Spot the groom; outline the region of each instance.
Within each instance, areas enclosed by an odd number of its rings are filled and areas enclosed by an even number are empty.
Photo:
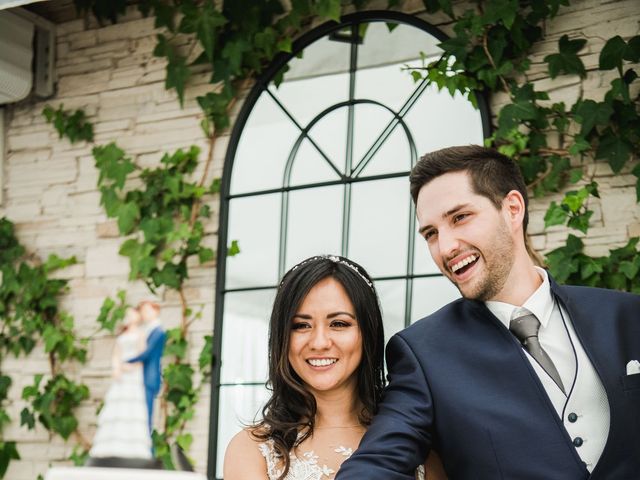
[[[515,162],[493,150],[475,146],[448,148],[425,155],[413,169],[410,180],[420,231],[439,270],[458,287],[462,297],[392,337],[387,347],[389,383],[378,412],[355,454],[342,465],[336,480],[413,480],[416,466],[423,463],[431,449],[439,453],[449,479],[488,480],[629,480],[640,478],[640,296],[594,288],[559,286],[546,271],[533,265],[525,242],[528,217],[526,188]]]
[[[141,315],[147,333],[146,348],[141,354],[128,360],[128,363],[143,362],[143,373],[146,399],[149,417],[148,422],[150,435],[152,431],[153,407],[154,400],[160,391],[161,383],[161,359],[163,352],[166,339],[166,334],[159,319],[160,306],[155,303],[147,300],[141,302],[137,307]]]

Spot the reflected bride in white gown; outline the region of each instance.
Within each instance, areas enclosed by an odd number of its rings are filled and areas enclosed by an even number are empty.
[[[125,363],[126,359],[134,357],[144,350],[146,337],[145,332],[141,324],[141,317],[137,310],[130,308],[127,312],[124,331],[117,337],[112,359],[113,381],[105,397],[103,407],[98,416],[98,426],[89,455],[93,458],[104,458],[111,457],[145,459],[152,459],[151,438],[148,426],[148,410],[146,404],[142,368],[140,363],[130,364]]]

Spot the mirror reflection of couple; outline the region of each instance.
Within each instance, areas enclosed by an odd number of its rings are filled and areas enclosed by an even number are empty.
[[[420,232],[441,272],[458,287],[462,297],[393,336],[387,346],[388,384],[384,387],[382,318],[374,287],[364,268],[341,256],[316,256],[303,261],[284,275],[276,296],[270,321],[268,385],[272,392],[261,421],[236,435],[227,448],[224,465],[224,480],[266,479],[271,480],[403,480],[426,479],[511,480],[638,479],[640,474],[640,373],[630,368],[640,359],[640,296],[594,288],[559,286],[532,258],[526,239],[528,199],[522,176],[513,161],[493,150],[473,145],[444,149],[423,156],[413,169],[409,180]]]
[[[166,334],[159,318],[160,306],[154,302],[146,300],[139,303],[137,307],[127,309],[122,331],[118,334],[112,356],[113,381],[105,397],[103,406],[98,417],[97,429],[89,455],[96,466],[107,466],[109,463],[100,463],[100,459],[153,459],[151,439],[154,400],[160,390],[161,382],[161,359],[166,338]]]

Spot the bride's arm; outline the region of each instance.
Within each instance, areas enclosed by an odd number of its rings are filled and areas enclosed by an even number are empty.
[[[244,480],[248,479],[263,480],[268,480],[266,461],[259,449],[258,442],[250,434],[247,430],[243,430],[234,436],[229,444],[225,453],[223,472],[223,478],[226,480]]]
[[[113,348],[111,361],[112,367],[112,377],[117,380],[120,378],[122,371],[122,361],[121,357],[120,348],[118,344],[116,343]]]
[[[431,450],[425,462],[426,480],[447,480],[448,478],[446,474],[440,458],[437,453],[433,450]]]

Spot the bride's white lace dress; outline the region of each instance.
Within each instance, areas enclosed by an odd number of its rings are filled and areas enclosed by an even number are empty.
[[[294,453],[290,451],[290,465],[289,470],[284,480],[333,480],[341,463],[352,455],[353,449],[339,445],[333,446],[329,445],[324,454],[318,454],[312,450]],[[273,440],[269,440],[259,444],[259,448],[266,461],[269,480],[278,480],[283,471],[282,462],[279,456],[275,450]],[[424,466],[421,465],[416,471],[416,480],[425,480],[425,475]]]

